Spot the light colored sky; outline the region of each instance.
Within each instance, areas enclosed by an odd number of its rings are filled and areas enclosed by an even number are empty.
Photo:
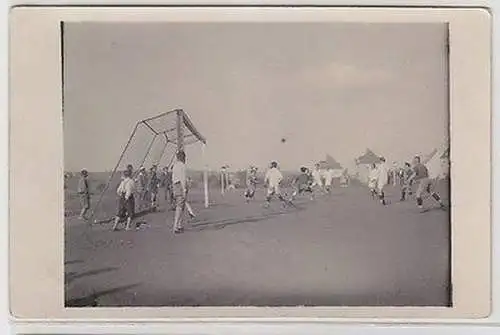
[[[368,147],[392,160],[409,160],[414,154],[426,154],[446,139],[448,124],[446,62],[444,52],[446,27],[440,24],[282,23],[278,24],[226,23],[70,23],[65,26],[65,95],[64,100],[65,162],[67,170],[78,170],[85,167],[92,171],[101,171],[113,168],[130,133],[138,120],[175,108],[183,108],[208,141],[205,158],[211,169],[226,164],[238,169],[253,164],[264,166],[276,159],[284,169],[293,169],[323,158],[328,153],[347,166]],[[197,168],[203,166],[200,145],[187,150],[190,167]],[[141,150],[135,145],[125,160],[131,161],[138,158]],[[146,137],[138,136],[139,146],[146,146]],[[284,144],[280,141],[283,137],[288,141]]]

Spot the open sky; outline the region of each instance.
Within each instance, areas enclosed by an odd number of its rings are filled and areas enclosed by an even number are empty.
[[[427,154],[447,138],[448,116],[445,46],[446,26],[438,24],[290,23],[66,23],[64,37],[64,121],[65,169],[75,171],[85,167],[91,171],[105,171],[113,168],[137,120],[177,108],[183,108],[201,133],[207,138],[206,162],[213,170],[225,164],[238,168],[254,164],[264,167],[271,160],[277,160],[283,169],[296,169],[303,164],[309,164],[329,154],[349,168],[355,158],[369,148],[391,161],[409,160],[414,154]],[[190,167],[199,168],[204,164],[199,146],[194,145],[187,153]],[[140,155],[138,148],[133,157]]]

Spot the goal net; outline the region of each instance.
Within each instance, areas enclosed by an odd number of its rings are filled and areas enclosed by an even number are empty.
[[[116,190],[121,181],[123,171],[131,165],[133,178],[137,179],[140,169],[145,169],[147,178],[151,175],[151,167],[156,166],[158,179],[166,178],[164,172],[166,167],[171,168],[177,152],[181,150],[188,152],[188,161],[190,152],[197,152],[189,149],[199,148],[197,154],[204,155],[206,142],[205,137],[197,130],[185,111],[181,109],[176,109],[137,122],[124,147],[113,169],[108,172],[104,172],[102,176],[98,177],[97,194],[91,210],[91,219],[96,223],[108,222],[115,217],[117,209],[117,197]],[[203,196],[204,207],[209,207],[207,173],[205,165],[203,169],[192,174],[193,183]],[[166,190],[161,187],[158,191],[158,202],[161,208],[167,206],[163,195]],[[136,213],[148,211],[141,207],[141,202],[147,202],[147,199],[138,199],[139,195],[135,195],[136,201]],[[140,185],[136,184],[136,188],[140,189]]]

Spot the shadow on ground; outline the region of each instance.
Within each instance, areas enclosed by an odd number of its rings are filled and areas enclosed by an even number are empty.
[[[123,291],[140,286],[140,284],[133,284],[131,285],[122,286],[106,290],[98,291],[86,296],[77,298],[69,299],[65,300],[65,307],[99,307],[99,298],[104,296],[123,292]]]
[[[65,283],[68,284],[72,283],[74,280],[87,277],[90,276],[98,275],[104,273],[120,270],[116,267],[106,267],[108,268],[104,268],[93,270],[88,271],[80,273],[72,272],[65,273]]]
[[[187,231],[192,231],[217,230],[222,229],[228,226],[247,223],[252,223],[266,221],[276,217],[296,213],[305,209],[302,207],[295,206],[294,211],[284,212],[278,212],[261,215],[255,216],[251,216],[240,218],[234,218],[202,222],[193,224],[191,228],[185,230]]]

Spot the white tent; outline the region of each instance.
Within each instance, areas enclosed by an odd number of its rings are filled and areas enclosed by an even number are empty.
[[[444,144],[434,150],[423,162],[429,170],[429,177],[434,179],[436,178],[440,179],[445,178],[449,175],[449,147],[448,143],[444,143]]]

